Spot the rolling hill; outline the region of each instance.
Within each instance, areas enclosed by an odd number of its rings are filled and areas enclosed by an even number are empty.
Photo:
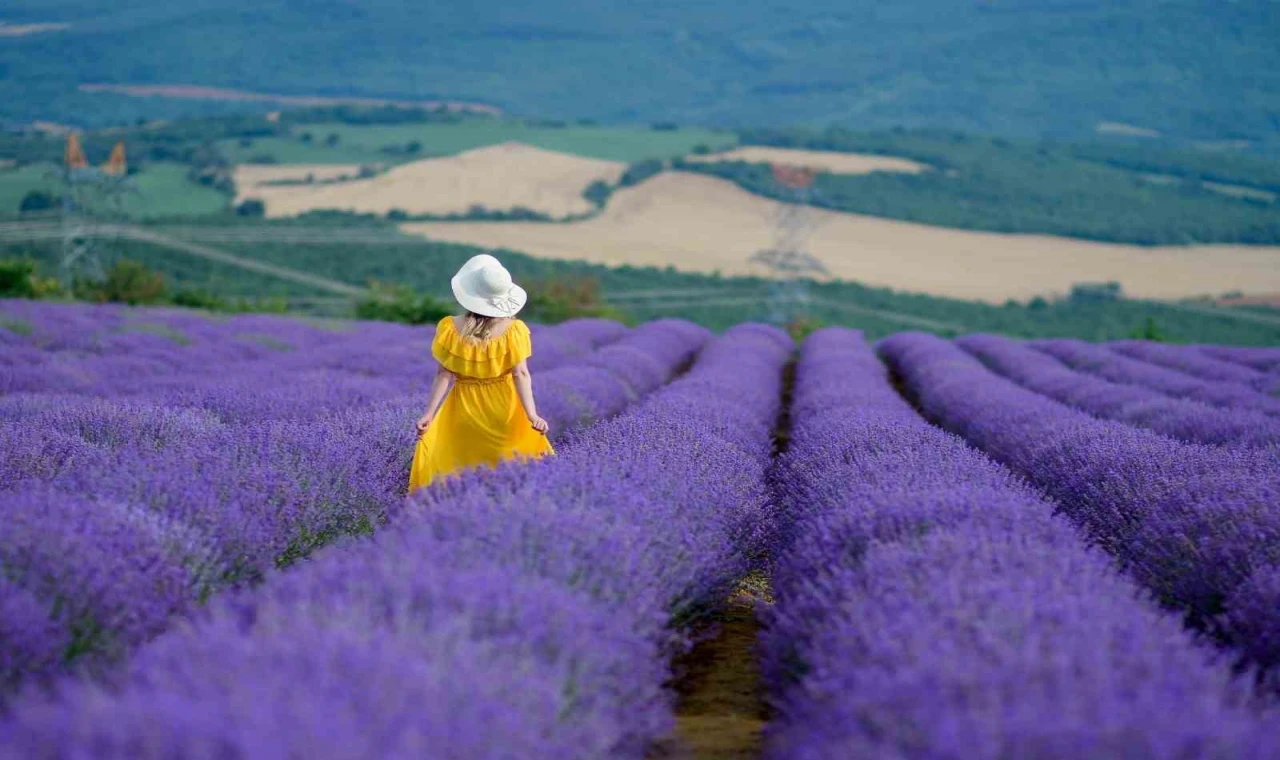
[[[147,0],[107,8],[94,0],[10,0],[2,19],[14,24],[68,24],[66,28],[0,39],[0,118],[97,124],[246,108],[246,103],[155,99],[78,91],[82,83],[199,85],[299,95],[343,95],[410,100],[444,99],[481,102],[517,115],[633,122],[666,121],[704,125],[839,124],[865,129],[928,126],[1007,135],[1081,137],[1099,132],[1275,148],[1280,87],[1280,15],[1268,0],[1225,3],[1206,0],[1050,0],[866,2],[715,2],[583,3],[555,0],[515,5],[490,1],[406,4],[389,0],[272,3],[200,0],[178,4]]]
[[[814,209],[812,215],[814,230],[807,249],[823,261],[835,277],[882,287],[997,303],[1053,293],[1064,294],[1079,281],[1118,281],[1134,296],[1169,299],[1241,291],[1260,293],[1280,292],[1280,247],[1244,246],[1142,247],[1100,243],[1043,235],[1014,235],[943,228],[869,216]],[[591,219],[560,224],[537,222],[413,222],[402,225],[403,230],[437,240],[527,252],[534,255],[613,265],[673,267],[688,271],[734,275],[763,275],[765,271],[747,260],[752,254],[775,244],[774,220],[782,204],[749,192],[726,180],[685,172],[665,172],[637,186],[616,191],[601,214]]]

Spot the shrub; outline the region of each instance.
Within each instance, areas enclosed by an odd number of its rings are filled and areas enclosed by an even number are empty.
[[[78,299],[100,302],[124,303],[132,305],[157,304],[166,300],[167,288],[163,275],[152,270],[140,262],[129,259],[121,259],[110,268],[101,282],[79,280],[73,286],[73,293]]]
[[[20,258],[0,260],[0,297],[13,298],[46,298],[61,294],[61,287],[56,279],[39,277],[35,262],[29,259]]]
[[[369,284],[373,294],[356,305],[355,313],[357,318],[362,319],[396,322],[411,324],[432,324],[453,313],[453,309],[447,304],[429,295],[419,293],[409,286],[380,283],[375,281]]]
[[[555,323],[578,318],[591,317],[612,319],[621,321],[621,314],[604,300],[598,281],[592,277],[552,277],[531,282],[528,287],[529,299],[523,315],[534,322]]]
[[[27,213],[44,211],[53,209],[57,206],[59,199],[49,192],[38,190],[32,190],[25,194],[20,202],[19,209],[19,213]]]
[[[235,211],[238,216],[260,218],[265,216],[265,205],[262,200],[255,198],[248,198],[242,202],[236,207]]]

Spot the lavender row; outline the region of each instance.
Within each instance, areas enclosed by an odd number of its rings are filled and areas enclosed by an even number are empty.
[[[1254,390],[1270,394],[1280,390],[1280,384],[1275,376],[1242,364],[1215,358],[1194,348],[1134,340],[1108,344],[1108,348],[1116,353],[1174,369],[1197,378],[1209,381],[1238,383]]]
[[[790,339],[772,328],[739,327],[710,344],[687,374],[626,413],[584,430],[555,458],[447,479],[415,494],[408,513],[371,538],[350,540],[248,592],[221,596],[194,621],[156,639],[106,682],[68,681],[49,696],[33,695],[15,705],[0,729],[0,753],[39,758],[207,757],[552,758],[644,757],[650,741],[672,727],[666,656],[681,643],[678,628],[709,601],[722,597],[759,549],[769,510],[763,480]]]
[[[169,406],[142,393],[112,398],[63,394],[10,394],[0,398],[0,516],[0,562],[5,570],[0,605],[13,610],[0,634],[0,687],[25,674],[54,671],[69,663],[108,661],[163,629],[174,614],[184,612],[217,589],[259,577],[276,565],[287,563],[344,533],[367,532],[401,502],[413,437],[411,423],[425,396],[403,391],[373,404],[361,394],[310,394],[307,386],[288,382],[298,373],[276,362],[274,385],[241,387],[241,396],[190,397],[191,406]],[[602,351],[581,354],[579,367],[601,376],[594,389],[552,379],[544,389],[557,423],[567,427],[582,421],[584,408],[610,414],[633,400],[652,375],[600,369]],[[655,364],[673,373],[701,341],[690,326],[657,324],[628,336],[637,348],[684,341],[685,355],[673,356],[664,345]],[[309,408],[347,396],[351,407],[316,413]],[[349,375],[340,370],[326,369],[316,374]],[[590,395],[607,388],[608,396]]]
[[[1280,416],[1280,399],[1258,392],[1238,383],[1203,380],[1173,369],[1122,355],[1098,345],[1071,339],[1034,340],[1027,345],[1056,358],[1074,370],[1096,375],[1112,382],[1155,390],[1168,396],[1196,401],[1219,407],[1260,411],[1275,416]]]
[[[1203,353],[1216,359],[1238,363],[1259,371],[1270,373],[1280,372],[1280,348],[1228,346],[1202,345],[1194,347]]]
[[[0,306],[0,337],[6,340],[0,355],[0,393],[69,393],[118,399],[123,396],[166,404],[207,408],[224,421],[258,420],[267,417],[300,418],[425,390],[436,367],[429,352],[433,329],[381,323],[314,323],[256,315],[217,318],[188,311],[1,301]],[[572,321],[553,327],[535,326],[535,353],[529,364],[536,371],[554,368],[621,337],[628,329],[617,323],[594,319]]]
[[[1275,452],[1185,444],[1113,421],[1096,419],[995,376],[957,347],[932,336],[905,332],[883,341],[880,351],[930,418],[1022,474],[1049,494],[1066,514],[1163,603],[1186,613],[1190,622],[1238,648],[1248,662],[1266,668],[1280,663],[1280,507],[1280,473]]]
[[[1179,440],[1203,444],[1263,447],[1280,443],[1280,421],[1260,411],[1223,409],[1191,400],[1170,398],[1158,392],[1138,386],[1113,383],[1093,375],[1075,372],[1052,357],[1000,336],[977,334],[957,339],[956,343],[993,371],[1025,388],[1096,416],[1143,427]]]
[[[768,616],[763,645],[775,720],[768,730],[768,757],[779,760],[844,757],[949,757],[962,747],[965,758],[1211,758],[1280,756],[1280,730],[1244,705],[1244,693],[1209,650],[1192,642],[1175,618],[1161,612],[1038,493],[958,438],[928,425],[893,391],[884,368],[855,330],[827,329],[807,339],[797,370],[790,446],[772,475],[791,527],[774,572],[775,604]]]

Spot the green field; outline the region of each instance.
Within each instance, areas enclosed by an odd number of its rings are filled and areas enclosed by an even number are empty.
[[[903,330],[924,330],[948,335],[975,332],[995,332],[1021,337],[1075,337],[1090,340],[1130,338],[1150,321],[1166,339],[1176,342],[1280,345],[1280,314],[1273,311],[1216,308],[1203,304],[1168,304],[1133,300],[1095,301],[1085,299],[994,305],[843,283],[813,284],[803,313],[825,324],[843,324],[864,330],[872,339]],[[610,303],[636,321],[668,316],[683,317],[719,330],[743,321],[770,320],[769,283],[755,278],[724,278],[665,269],[603,266],[533,258],[513,251],[497,252],[516,278],[530,285],[547,278],[586,277],[596,279]],[[448,299],[448,279],[465,260],[481,251],[473,247],[396,237],[393,229],[370,225],[365,233],[380,234],[389,242],[376,244],[337,242],[329,244],[274,242],[209,243],[222,251],[359,286],[374,280],[405,285]],[[117,254],[135,258],[164,273],[174,287],[205,289],[227,297],[285,296],[293,309],[333,316],[350,315],[352,302],[329,292],[148,244],[121,242]],[[0,246],[0,258],[22,255],[36,258],[47,271],[56,264],[57,250],[53,242]],[[240,231],[303,229],[296,223],[244,223]]]
[[[55,189],[56,183],[46,177],[52,166],[31,165],[19,167],[0,169],[0,214],[17,214],[22,199],[29,191],[40,189],[50,191]]]
[[[214,189],[192,182],[187,178],[188,167],[172,163],[152,163],[128,179],[133,191],[124,195],[123,212],[131,218],[141,219],[214,214],[222,212],[228,206],[228,198]],[[23,196],[31,190],[44,190],[56,195],[61,192],[60,183],[48,175],[56,168],[49,164],[34,164],[7,170],[0,170],[0,214],[8,215],[17,213]]]
[[[299,124],[293,126],[291,135],[259,138],[224,139],[218,142],[219,150],[234,163],[248,163],[266,155],[283,164],[367,163],[401,163],[429,157],[454,155],[464,151],[509,141],[516,141],[547,149],[586,157],[626,162],[685,155],[700,145],[715,148],[737,145],[737,134],[703,129],[655,130],[644,127],[569,126],[559,127],[538,126],[512,120],[477,120],[452,124],[355,125],[338,123]],[[420,143],[420,150],[414,154],[398,150],[412,142]],[[331,135],[337,135],[337,144],[327,145],[326,140]],[[313,136],[308,143],[300,138],[305,132]]]

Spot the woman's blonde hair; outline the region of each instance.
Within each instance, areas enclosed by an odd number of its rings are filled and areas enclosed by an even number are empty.
[[[480,315],[469,311],[464,314],[463,326],[460,333],[463,338],[478,341],[483,341],[489,339],[499,318]]]

